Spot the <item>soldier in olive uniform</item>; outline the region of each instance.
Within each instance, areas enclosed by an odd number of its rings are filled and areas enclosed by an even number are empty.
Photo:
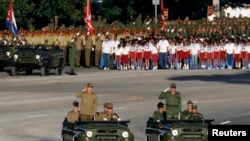
[[[93,46],[92,39],[92,38],[89,34],[88,32],[86,39],[85,54],[85,65],[88,69],[90,66],[91,54],[92,44]]]
[[[95,47],[95,56],[94,54],[95,58],[95,66],[98,67],[99,67],[99,65],[101,54],[102,43],[104,38],[104,36],[99,33],[98,34],[96,38]]]
[[[175,83],[171,83],[170,86],[170,88],[168,88],[161,92],[160,96],[159,94],[159,99],[165,99],[166,101],[166,107],[167,119],[178,119],[179,114],[181,111],[181,96],[180,92],[176,91],[176,85]]]
[[[82,47],[83,49],[82,44],[83,46],[83,41],[81,37],[80,32],[77,32],[76,36],[77,34],[76,39],[76,46],[77,52],[76,56],[77,54],[76,59],[76,66],[79,67],[80,67],[81,57]]]
[[[187,103],[187,109],[185,109],[185,110],[181,112],[181,119],[188,119],[188,116],[192,113],[193,103],[190,99]]]
[[[166,120],[166,112],[164,110],[164,104],[161,102],[160,101],[157,105],[158,110],[154,112],[153,117],[154,120],[162,120],[160,121]]]
[[[113,112],[113,104],[111,103],[107,103],[106,107],[107,109],[107,111],[103,119],[104,120],[119,120],[119,118],[118,114]]]
[[[81,101],[81,105],[80,116],[81,120],[94,120],[94,116],[96,113],[98,104],[97,97],[96,93],[94,92],[93,91],[93,85],[92,83],[88,83],[84,89],[76,94],[77,99],[78,98],[79,98],[83,99]]]
[[[105,117],[107,113],[108,108],[107,110],[108,103],[104,103],[103,107],[103,111],[101,112],[97,112],[95,116],[95,120],[103,120]]]
[[[77,121],[79,121],[80,116],[80,112],[78,111],[79,103],[77,101],[73,101],[72,106],[72,111],[68,112],[67,117],[67,121],[69,122],[73,122],[73,123]]]
[[[188,119],[191,120],[200,120],[204,119],[204,118],[203,114],[199,113],[197,109],[197,105],[193,105],[192,108],[192,113],[188,115]]]
[[[69,49],[69,59],[70,69],[70,73],[71,75],[75,75],[74,68],[75,70],[76,55],[76,48],[75,39],[73,36],[70,42]]]

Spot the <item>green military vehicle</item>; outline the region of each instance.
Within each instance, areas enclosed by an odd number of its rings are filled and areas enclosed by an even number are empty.
[[[60,75],[62,74],[63,66],[63,57],[64,59],[63,52],[59,46],[47,46],[41,45],[37,46],[31,45],[27,45],[29,46],[23,46],[18,48],[18,51],[13,54],[11,58],[11,68],[10,66],[12,76],[19,74],[19,72],[25,71],[27,75],[28,74],[32,74],[33,70],[37,69],[41,71],[41,76],[45,76],[49,75],[51,69],[52,70],[53,69],[56,75]]]
[[[0,45],[0,71],[3,71],[6,66],[7,68],[10,64],[10,56],[11,54],[10,49],[8,45]]]
[[[83,121],[74,123],[70,123],[65,119],[63,123],[63,126],[61,134],[62,138],[63,141],[134,141],[134,136],[133,134],[128,127],[128,122],[129,124],[130,120],[118,121]]]
[[[149,118],[147,122],[147,126],[145,132],[146,137],[146,141],[207,141],[208,139],[208,125],[213,124],[211,123],[215,120],[213,119],[207,119],[181,120],[168,120],[164,121],[154,120],[153,118]]]

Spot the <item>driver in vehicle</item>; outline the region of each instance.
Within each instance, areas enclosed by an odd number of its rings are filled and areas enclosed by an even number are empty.
[[[204,116],[202,114],[198,112],[197,105],[193,105],[192,108],[192,113],[188,116],[189,118],[187,119],[192,120],[200,120],[204,118]]]
[[[118,114],[113,112],[113,104],[111,103],[107,103],[106,106],[107,110],[105,115],[104,116],[103,120],[116,120],[114,121],[119,120],[120,120]]]

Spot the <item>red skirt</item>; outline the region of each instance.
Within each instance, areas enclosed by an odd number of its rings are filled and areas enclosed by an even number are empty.
[[[220,51],[220,56],[219,54],[220,58],[221,59],[226,59],[226,51]]]
[[[132,59],[136,57],[135,53],[136,54],[134,51],[130,51],[130,58],[132,58]]]
[[[217,52],[214,52],[214,57],[212,58],[217,59],[219,58],[219,52],[215,51]]]
[[[234,54],[234,60],[235,62],[239,62],[240,60],[240,54]]]
[[[206,55],[205,57],[206,53],[204,52],[200,53],[200,54],[199,58],[200,56],[200,60],[205,60],[206,59]]]
[[[150,51],[145,51],[143,55],[143,58],[146,59],[150,59],[151,53]]]
[[[152,54],[152,58],[153,62],[157,62],[158,60],[158,54]]]
[[[175,62],[176,58],[176,54],[172,54],[171,62]]]
[[[121,56],[120,55],[116,55],[115,57],[116,63],[117,64],[121,63]]]
[[[188,52],[183,52],[183,58],[185,59],[189,59],[190,57],[190,53]]]
[[[136,55],[136,59],[142,59],[142,52],[137,52]]]
[[[183,51],[181,50],[177,51],[176,53],[178,57],[178,58],[182,58],[183,56]]]
[[[122,55],[122,63],[128,63],[128,55]]]
[[[212,59],[213,57],[211,52],[207,53],[207,59]]]
[[[248,57],[247,56],[247,52],[246,51],[242,51],[241,53],[241,57],[244,58]]]

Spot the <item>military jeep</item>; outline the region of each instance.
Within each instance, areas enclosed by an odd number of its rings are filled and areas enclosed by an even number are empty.
[[[63,57],[64,59],[63,53],[59,46],[45,46],[41,45],[37,46],[29,45],[27,46],[19,47],[17,52],[14,53],[11,58],[11,75],[13,76],[19,74],[19,72],[25,71],[27,75],[28,74],[32,74],[33,70],[36,69],[40,70],[42,76],[46,76],[49,75],[50,69],[54,69],[56,75],[60,75],[62,74],[63,66]]]
[[[208,139],[208,125],[213,124],[211,123],[215,120],[214,119],[194,120],[168,120],[164,121],[154,120],[153,118],[149,118],[147,122],[147,126],[145,132],[146,137],[146,141],[207,141]]]
[[[0,46],[0,71],[3,71],[6,66],[7,68],[10,64],[10,54],[11,56],[10,47],[9,46],[1,45]]]
[[[129,120],[119,121],[84,121],[73,123],[67,122],[66,118],[63,123],[63,126],[61,134],[62,138],[63,141],[134,141],[134,136],[133,134],[128,127]]]

